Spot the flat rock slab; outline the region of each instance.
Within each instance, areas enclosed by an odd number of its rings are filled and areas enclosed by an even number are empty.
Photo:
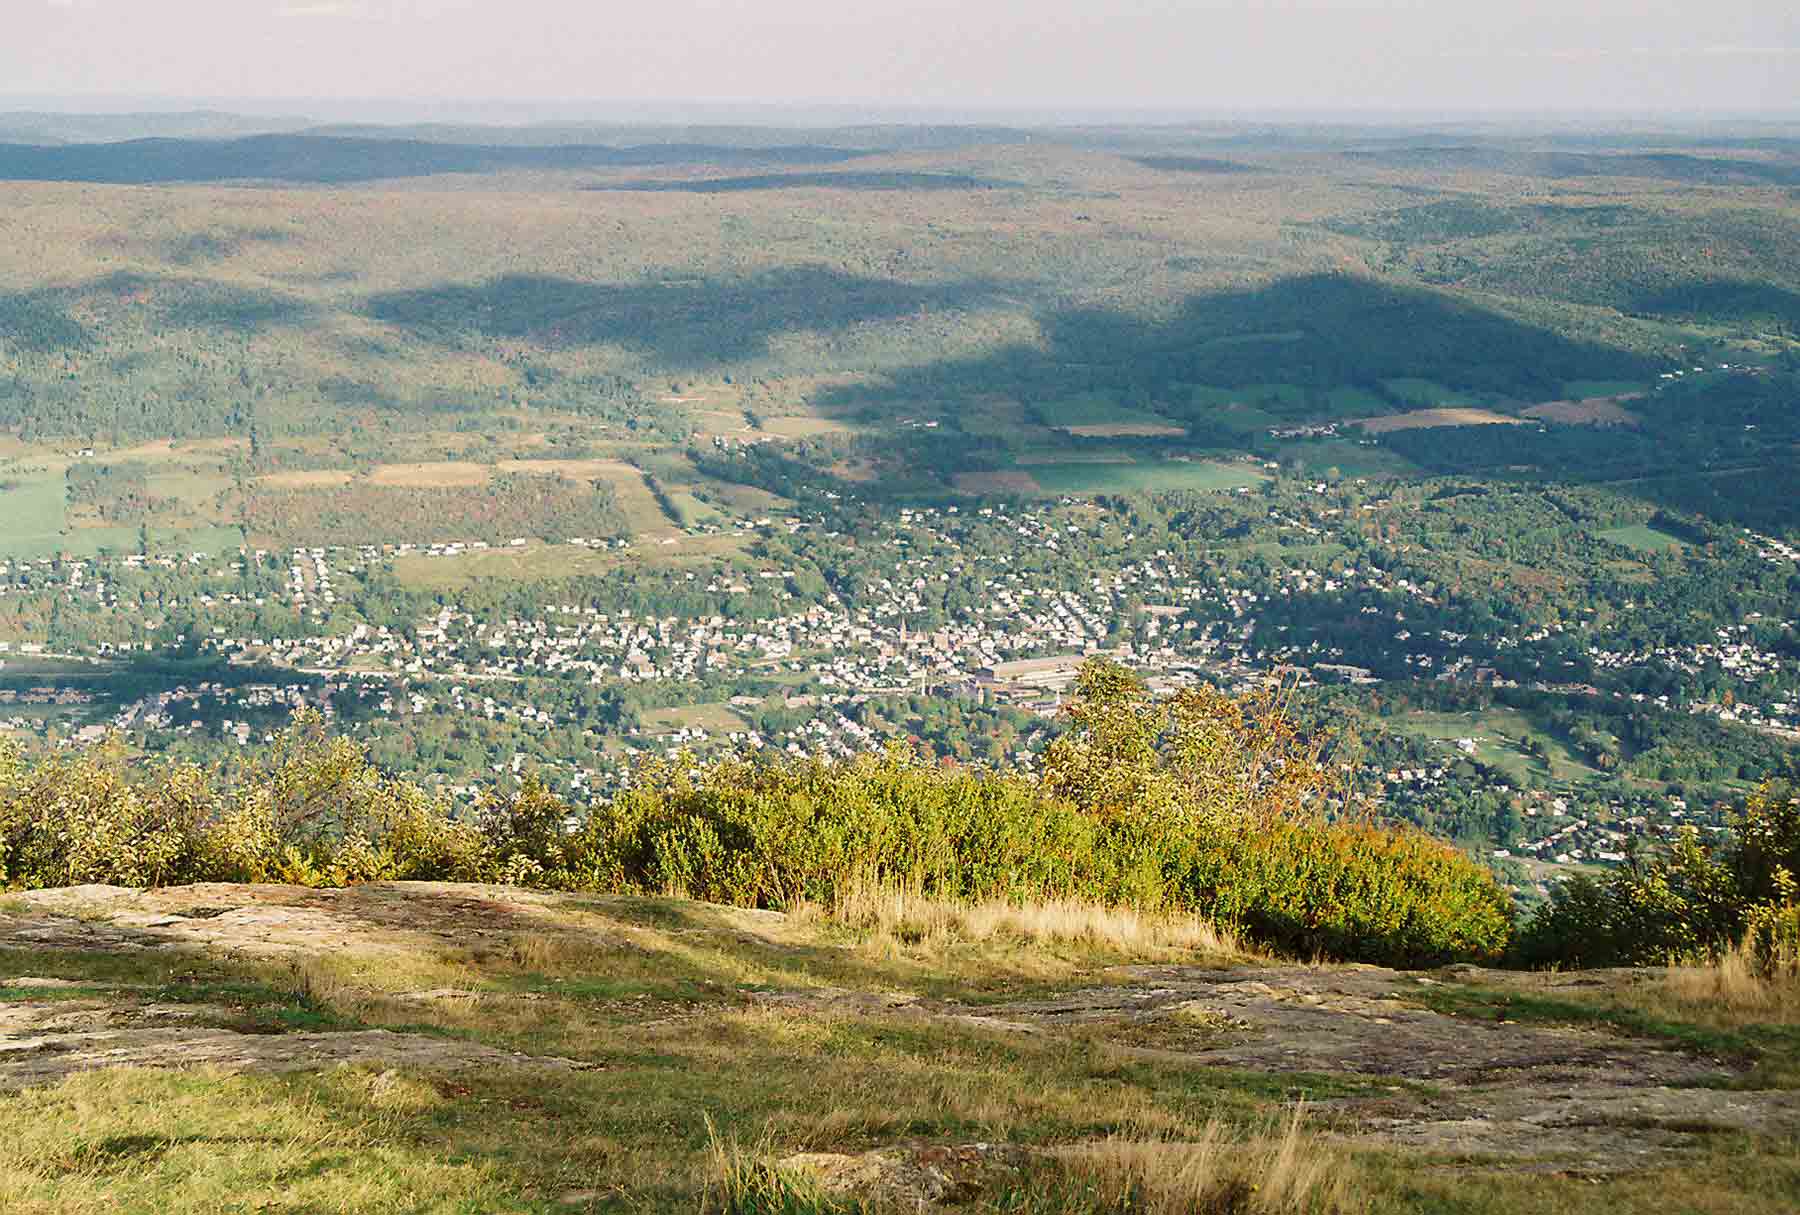
[[[1734,1073],[1728,1062],[1659,1049],[1656,1044],[1586,1029],[1533,1026],[1451,1017],[1411,1003],[1429,977],[1375,967],[1316,968],[1287,966],[1224,971],[1174,967],[1130,968],[1134,983],[1086,990],[1049,1000],[1012,1003],[982,1010],[994,1019],[1067,1025],[1146,1024],[1178,1015],[1224,1028],[1183,1046],[1180,1053],[1203,1062],[1245,1070],[1328,1072],[1469,1084],[1491,1079],[1552,1084],[1602,1080],[1625,1084],[1686,1085],[1722,1082]]]
[[[454,1070],[477,1068],[543,1068],[560,1071],[595,1070],[598,1065],[563,1058],[517,1054],[462,1041],[376,1030],[323,1033],[247,1034],[222,1029],[165,1027],[78,1031],[64,1030],[0,1038],[0,1089],[9,1090],[55,1083],[74,1073],[105,1067],[212,1068],[228,1071],[295,1072],[351,1064]]]
[[[13,898],[24,914],[0,915],[0,947],[121,951],[144,949],[210,950],[250,957],[275,957],[349,950],[365,955],[404,955],[448,942],[462,945],[529,932],[563,932],[568,930],[568,915],[555,910],[559,896],[517,888],[449,883],[376,883],[344,889],[314,889],[297,886],[204,884],[144,891],[108,886],[83,886],[28,892]]]
[[[826,1194],[870,1198],[913,1209],[961,1202],[974,1198],[994,1182],[1017,1174],[1030,1157],[1027,1151],[1015,1146],[979,1143],[951,1146],[916,1144],[892,1146],[855,1155],[832,1153],[801,1153],[779,1161],[782,1169],[811,1178]]]
[[[1446,978],[1539,991],[1644,980],[1636,971],[1557,977],[1463,968],[1436,977],[1375,967],[1250,967],[1231,970],[1157,965],[1119,969],[1117,983],[1036,999],[973,1008],[912,997],[826,987],[757,994],[754,1002],[774,1010],[926,1019],[1007,1033],[1091,1035],[1121,1053],[1183,1067],[1206,1066],[1278,1076],[1346,1076],[1390,1082],[1382,1094],[1309,1101],[1319,1127],[1345,1140],[1475,1156],[1532,1158],[1533,1166],[1596,1175],[1643,1167],[1646,1156],[1692,1146],[1703,1136],[1726,1132],[1794,1133],[1800,1130],[1800,1093],[1731,1091],[1722,1087],[1740,1073],[1735,1063],[1665,1049],[1660,1043],[1578,1028],[1548,1027],[1459,1018],[1421,1008],[1408,998]],[[842,1175],[875,1176],[875,1158],[856,1157],[833,1165]]]

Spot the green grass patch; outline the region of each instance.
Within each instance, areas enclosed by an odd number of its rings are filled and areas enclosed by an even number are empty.
[[[1033,409],[1044,425],[1054,428],[1069,428],[1099,426],[1172,426],[1170,419],[1148,411],[1126,407],[1104,393],[1089,393],[1053,401],[1035,403]]]
[[[1597,775],[1597,771],[1581,761],[1562,741],[1537,728],[1528,717],[1511,709],[1495,708],[1479,712],[1414,712],[1384,720],[1387,728],[1444,743],[1446,760],[1459,759],[1463,753],[1452,749],[1457,739],[1470,738],[1476,741],[1475,759],[1499,770],[1517,783],[1526,784],[1534,777],[1563,783]],[[1541,745],[1548,760],[1529,753],[1524,745],[1533,738]]]
[[[1566,382],[1562,386],[1562,393],[1566,399],[1578,400],[1597,397],[1612,397],[1644,392],[1648,386],[1641,382],[1614,380],[1575,380]]]
[[[681,524],[685,527],[696,527],[711,523],[721,523],[726,521],[719,511],[690,492],[682,491],[670,491],[666,495],[679,517]]]
[[[1060,463],[1029,466],[1030,474],[1048,494],[1068,494],[1128,493],[1164,490],[1220,491],[1258,485],[1266,478],[1249,465],[1229,465],[1206,461],[1160,461],[1153,463]]]
[[[0,473],[0,521],[0,556],[33,560],[63,554],[79,558],[92,558],[102,552],[125,553],[138,552],[141,538],[138,525],[71,526],[68,516],[66,483],[61,472]],[[238,549],[243,537],[236,527],[212,526],[193,529],[177,529],[152,525],[148,529],[152,551],[199,551],[215,554]]]
[[[1636,524],[1595,532],[1598,539],[1627,548],[1635,552],[1648,553],[1684,550],[1689,546],[1679,538],[1645,524]]]
[[[747,726],[743,718],[729,705],[722,703],[704,704],[646,711],[641,716],[641,726],[647,732],[670,731],[686,728],[702,728],[716,735],[745,730]]]
[[[47,556],[81,542],[65,534],[67,507],[66,483],[61,468],[54,466],[48,469],[31,467],[0,471],[0,536],[0,552],[13,556],[33,558]]]
[[[1372,1212],[1429,1212],[1433,1215],[1586,1215],[1602,1211],[1614,1215],[1788,1215],[1800,1207],[1800,1144],[1791,1133],[1760,1136],[1709,1134],[1669,1163],[1650,1163],[1590,1176],[1577,1158],[1570,1169],[1543,1166],[1556,1163],[1559,1149],[1553,1135],[1546,1135],[1542,1163],[1521,1169],[1518,1161],[1483,1160],[1450,1153],[1426,1155],[1403,1151],[1364,1152],[1356,1159],[1360,1188],[1373,1195]]]
[[[1305,475],[1320,476],[1335,467],[1344,478],[1381,478],[1413,476],[1418,472],[1416,465],[1386,446],[1360,443],[1351,438],[1294,440],[1283,442],[1277,450],[1282,459],[1292,465],[1296,461]]]

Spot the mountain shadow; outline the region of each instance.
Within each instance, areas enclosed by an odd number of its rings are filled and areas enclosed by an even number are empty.
[[[1143,167],[1163,172],[1206,175],[1237,175],[1269,172],[1273,170],[1230,160],[1191,156],[1166,155],[1162,156],[1132,156],[1125,158]]]
[[[774,335],[796,330],[842,330],[861,323],[893,319],[931,309],[955,310],[972,306],[993,293],[993,285],[972,280],[947,286],[922,286],[849,275],[823,267],[793,267],[736,279],[706,279],[625,284],[593,283],[546,276],[510,275],[476,285],[451,285],[374,296],[365,306],[369,316],[398,326],[427,341],[454,346],[467,337],[527,339],[551,347],[614,344],[651,353],[673,367],[704,367],[763,355]]]
[[[312,306],[300,298],[273,291],[255,289],[209,280],[122,273],[103,278],[76,290],[82,295],[106,295],[129,303],[163,326],[184,329],[204,329],[243,334],[257,333],[272,326],[301,323],[313,314]]]
[[[0,293],[0,350],[10,347],[21,352],[44,353],[86,346],[91,339],[89,331],[66,310],[50,292]]]
[[[518,170],[548,171],[674,165],[840,164],[863,153],[843,148],[792,146],[748,148],[669,144],[630,147],[584,146],[492,146],[374,138],[345,138],[302,135],[264,135],[232,140],[141,139],[117,143],[52,146],[0,144],[0,179],[121,184],[275,180],[322,184],[339,184],[455,173],[484,173]]]
[[[1066,310],[1042,318],[1043,345],[1010,347],[981,358],[931,364],[891,377],[885,383],[836,389],[820,404],[869,409],[949,396],[1001,393],[1031,402],[1099,392],[1141,407],[1153,407],[1202,429],[1218,414],[1216,399],[1195,390],[1282,387],[1262,409],[1298,417],[1324,413],[1332,390],[1351,386],[1379,391],[1382,380],[1423,379],[1458,390],[1521,400],[1542,400],[1560,395],[1564,382],[1580,379],[1644,379],[1663,367],[1652,357],[1572,339],[1431,291],[1343,275],[1313,275],[1280,281],[1262,288],[1192,296],[1168,320],[1098,309]]]

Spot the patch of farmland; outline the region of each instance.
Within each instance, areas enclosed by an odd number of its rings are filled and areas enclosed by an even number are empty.
[[[614,489],[618,506],[631,532],[638,537],[661,538],[671,532],[673,522],[663,510],[645,481],[643,471],[633,465],[614,460],[522,460],[509,463],[504,467],[539,474],[554,474],[573,481],[604,481]]]
[[[63,467],[58,465],[0,469],[0,552],[10,556],[35,557],[52,555],[66,544],[67,495]]]
[[[642,728],[648,733],[700,728],[714,735],[724,735],[749,729],[747,721],[727,704],[711,703],[652,710],[643,713],[640,720]]]
[[[1050,429],[1039,424],[1020,402],[1007,397],[984,397],[968,402],[957,411],[956,425],[967,435],[1000,439],[1014,447],[1022,443],[1054,441],[1055,437]]]
[[[1248,465],[1231,465],[1205,461],[1166,460],[1153,462],[1123,463],[1062,463],[1033,466],[1031,476],[1047,494],[1125,493],[1164,490],[1184,490],[1217,491],[1253,486],[1266,479],[1261,472]]]
[[[494,468],[484,464],[459,461],[379,465],[371,473],[369,479],[372,484],[387,487],[425,488],[462,488],[486,485],[491,478]]]
[[[1626,399],[1643,395],[1648,385],[1640,382],[1623,381],[1578,380],[1563,383],[1561,390],[1565,399],[1584,400],[1590,398],[1607,398]]]
[[[1355,420],[1346,424],[1360,426],[1366,433],[1379,434],[1402,430],[1443,427],[1502,424],[1521,425],[1521,420],[1484,409],[1467,407],[1441,407],[1415,410],[1399,414]]]
[[[394,572],[401,584],[416,590],[455,591],[486,582],[501,581],[529,582],[605,573],[625,566],[650,562],[669,567],[699,566],[741,555],[748,544],[743,537],[732,535],[685,537],[673,535],[649,545],[641,543],[629,550],[596,550],[574,545],[534,544],[518,548],[508,547],[469,552],[456,557],[407,556],[394,560]]]
[[[795,505],[794,501],[758,487],[722,481],[710,481],[707,487],[710,494],[731,509],[746,515],[756,515],[791,510]]]
[[[686,527],[696,527],[708,523],[720,523],[725,521],[723,516],[715,508],[688,491],[668,491],[667,496],[671,504],[679,514],[682,525]]]
[[[1523,410],[1525,416],[1568,425],[1580,425],[1587,424],[1636,426],[1639,421],[1638,416],[1622,406],[1621,402],[1638,399],[1641,394],[1623,396],[1595,397],[1547,402]]]
[[[1167,417],[1121,405],[1106,394],[1090,393],[1064,399],[1037,403],[1031,408],[1045,426],[1088,437],[1144,436],[1177,435],[1185,433],[1185,428],[1175,425]]]
[[[1187,428],[1173,424],[1165,420],[1160,422],[1128,422],[1062,427],[1066,433],[1080,437],[1108,438],[1117,437],[1173,437],[1187,434]]]
[[[1037,496],[1043,492],[1043,488],[1030,473],[1019,471],[990,471],[986,472],[965,472],[954,474],[953,485],[959,492],[976,495],[1010,495]]]
[[[762,421],[762,430],[767,433],[787,438],[805,438],[828,434],[840,434],[855,433],[855,427],[842,422],[812,415],[790,415],[779,417],[765,417]]]
[[[257,479],[257,485],[266,489],[285,490],[325,489],[339,487],[349,484],[356,476],[351,470],[330,469],[316,470],[297,470],[267,474]]]
[[[1072,451],[1060,447],[1028,450],[1015,454],[1012,461],[1014,466],[1027,469],[1041,466],[1062,464],[1077,465],[1097,464],[1102,465],[1127,464],[1135,462],[1130,452],[1118,450]]]

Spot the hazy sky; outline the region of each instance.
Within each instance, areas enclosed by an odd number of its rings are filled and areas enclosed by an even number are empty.
[[[182,97],[817,101],[958,107],[1135,107],[1206,111],[1389,109],[1424,111],[1713,110],[1790,112],[1800,107],[1800,5],[1796,0],[0,0],[0,94]]]

